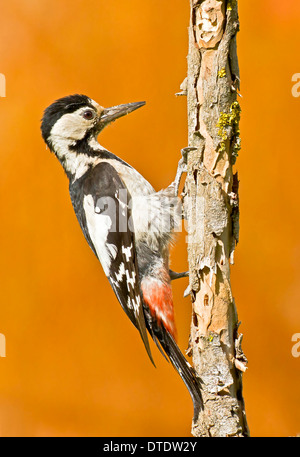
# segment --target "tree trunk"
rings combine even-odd
[[[197,148],[187,155],[188,170],[185,191],[184,205],[187,219],[188,235],[188,251],[190,278],[190,291],[193,303],[193,311],[189,352],[193,357],[194,368],[202,383],[204,408],[200,411],[199,416],[193,423],[192,432],[194,436],[245,436],[249,435],[242,394],[242,374],[245,370],[247,361],[241,349],[242,335],[238,335],[238,319],[230,283],[230,268],[239,233],[238,178],[233,169],[240,147],[240,133],[239,129],[240,107],[237,98],[239,86],[239,72],[236,48],[236,34],[239,28],[237,0],[191,0],[191,20],[189,30],[189,45],[187,85],[189,146]]]

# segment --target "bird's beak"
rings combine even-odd
[[[126,104],[119,105],[104,109],[101,114],[99,121],[100,124],[105,125],[123,116],[128,114],[141,107],[145,105],[144,101],[140,102],[138,102]]]

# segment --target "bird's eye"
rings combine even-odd
[[[87,110],[82,113],[83,118],[87,120],[91,120],[94,119],[95,115],[96,115],[94,111],[92,110]]]

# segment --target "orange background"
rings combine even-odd
[[[101,134],[101,143],[137,168],[159,189],[172,182],[182,146],[187,146],[186,99],[174,96],[186,74],[187,34],[189,7],[188,0],[121,0],[64,0],[13,0],[2,3],[0,22],[0,72],[6,75],[6,98],[0,98],[0,197],[1,201],[0,330],[6,337],[7,357],[0,359],[0,434],[4,436],[98,435],[103,436],[189,436],[193,404],[180,378],[152,345],[157,369],[151,366],[137,333],[119,306],[97,261],[84,240],[70,203],[67,180],[59,164],[41,140],[39,125],[43,110],[56,98],[77,92],[87,94],[105,106],[141,100],[147,100],[146,107],[114,124]],[[249,369],[244,377],[244,391],[248,421],[252,436],[285,436],[300,433],[300,358],[291,357],[292,335],[300,332],[299,151],[299,121],[300,99],[291,96],[292,74],[300,72],[299,43],[300,6],[298,1],[265,0],[260,2],[240,1],[241,31],[237,37],[241,72],[242,138],[244,144],[237,163],[240,178],[241,216],[241,238],[232,272],[233,290],[244,335],[243,348],[249,360]],[[183,351],[187,346],[191,308],[189,300],[181,298],[187,280],[180,280],[174,286],[179,343]],[[185,242],[183,235],[173,253],[173,268],[179,270],[186,268]]]

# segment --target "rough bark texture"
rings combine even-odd
[[[188,168],[184,202],[188,225],[188,251],[190,274],[190,288],[193,304],[190,345],[189,350],[193,357],[194,366],[202,384],[204,405],[197,420],[193,422],[192,432],[194,436],[248,436],[248,431],[242,394],[242,375],[247,361],[241,349],[241,337],[238,333],[238,319],[230,283],[230,265],[238,238],[239,227],[238,192],[238,177],[232,170],[240,148],[239,122],[240,107],[237,101],[237,91],[239,87],[239,72],[236,48],[236,34],[239,28],[237,1],[191,0],[191,20],[189,32],[188,74],[186,88],[188,100],[189,146],[197,148],[188,154],[187,160]]]

